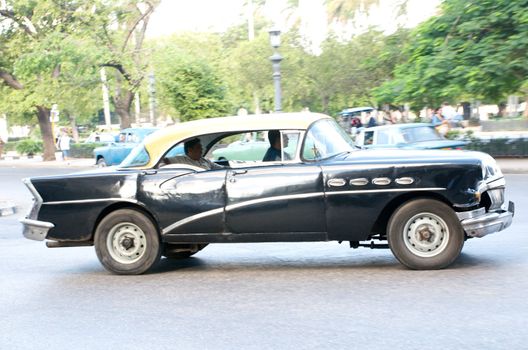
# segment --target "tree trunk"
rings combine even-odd
[[[499,103],[498,108],[498,116],[502,118],[503,118],[506,110],[506,104],[504,103]]]
[[[72,129],[72,136],[76,144],[77,143],[79,142],[79,135],[76,123],[76,119],[75,116],[68,115],[68,118],[70,122],[70,125]]]
[[[43,149],[44,147],[43,160],[46,161],[50,161],[55,160],[55,143],[53,137],[52,128],[51,124],[49,120],[50,114],[50,109],[42,106],[37,106],[38,118],[40,128],[43,141]]]
[[[330,99],[328,95],[326,95],[322,97],[323,111],[324,114],[328,114],[328,110],[329,104]]]
[[[131,126],[130,110],[134,96],[134,93],[126,89],[124,96],[121,96],[121,93],[114,98],[115,111],[118,115],[120,119],[120,125],[121,129],[128,128]]]
[[[523,117],[528,118],[528,95],[526,95],[525,100],[526,104],[525,109],[523,113]]]

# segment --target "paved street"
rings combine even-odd
[[[332,243],[211,245],[192,258],[184,261],[164,261],[154,273],[140,276],[115,276],[106,272],[97,260],[93,247],[49,249],[43,243],[23,239],[17,219],[29,208],[31,197],[19,179],[27,176],[69,172],[62,168],[24,168],[0,167],[0,199],[14,200],[22,209],[18,214],[0,218],[0,245],[3,261],[0,267],[0,349],[294,349],[528,349],[528,334],[525,329],[528,307],[525,294],[528,289],[528,202],[526,194],[527,175],[507,174],[507,196],[517,204],[513,226],[507,230],[488,237],[467,241],[461,257],[450,269],[439,271],[411,271],[402,267],[388,250],[349,249],[345,244]]]

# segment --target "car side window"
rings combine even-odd
[[[140,142],[139,137],[138,135],[134,134],[129,134],[129,138],[128,142],[137,143],[139,143]]]
[[[385,145],[389,144],[389,133],[383,130],[380,130],[378,133],[377,144],[380,145]]]
[[[251,162],[259,163],[261,166],[267,163],[262,163],[264,157],[270,146],[268,139],[268,130],[263,131],[245,132],[228,136],[221,139],[212,147],[205,156],[206,158],[214,161]],[[289,161],[294,159],[296,154],[300,138],[300,131],[281,131],[283,148],[284,152],[281,153],[282,161]]]
[[[374,131],[368,131],[364,133],[364,145],[372,145],[374,141]]]

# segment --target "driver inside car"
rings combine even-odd
[[[185,155],[164,158],[164,164],[185,164],[190,165],[201,168],[205,170],[223,169],[225,167],[217,164],[206,159],[202,156],[203,148],[199,139],[196,138],[189,140],[184,143],[184,149]]]

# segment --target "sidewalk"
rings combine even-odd
[[[497,162],[499,165],[503,174],[528,174],[528,158],[496,158]]]
[[[0,158],[0,167],[15,167],[19,166],[30,167],[74,167],[95,167],[95,160],[92,158],[74,158],[67,160],[42,161],[42,156],[36,156],[32,158],[25,158],[11,159],[8,157],[4,158]]]

